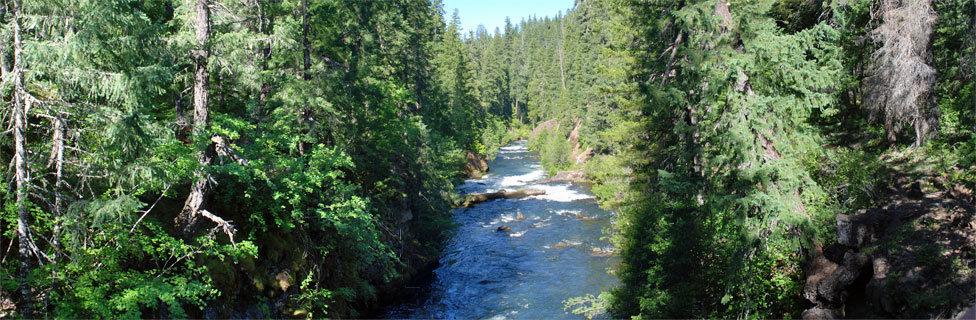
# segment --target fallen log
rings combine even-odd
[[[516,191],[512,191],[500,190],[496,192],[482,193],[475,193],[466,195],[465,199],[459,207],[469,207],[484,202],[496,199],[505,198],[513,199],[536,195],[541,195],[546,193],[545,190],[537,189],[520,189]]]

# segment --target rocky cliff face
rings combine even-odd
[[[490,170],[488,164],[484,155],[478,154],[470,151],[466,153],[465,168],[465,173],[471,178],[480,178],[486,173]]]
[[[922,193],[918,188],[909,188],[908,192],[891,196],[884,207],[860,211],[853,214],[841,214],[836,217],[837,243],[817,250],[807,266],[807,280],[803,296],[816,306],[803,312],[803,318],[827,319],[836,318],[957,318],[976,303],[976,220],[972,203],[945,192]]]

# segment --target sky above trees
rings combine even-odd
[[[479,25],[484,25],[488,33],[493,33],[496,26],[504,33],[504,19],[509,16],[515,25],[524,18],[534,15],[541,17],[547,16],[554,17],[560,12],[564,15],[573,5],[573,0],[502,0],[488,1],[466,0],[444,0],[444,7],[447,17],[451,16],[455,9],[459,9],[462,31],[464,35],[471,31],[476,31]]]

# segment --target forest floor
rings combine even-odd
[[[944,169],[940,170],[937,157],[928,157],[922,152],[887,153],[879,159],[893,168],[893,183],[886,190],[875,208],[861,210],[849,215],[838,215],[837,224],[838,243],[827,247],[814,259],[808,272],[807,295],[817,306],[804,317],[889,318],[959,318],[967,310],[976,307],[976,221],[973,190],[957,182],[952,182]],[[963,170],[959,168],[947,168],[953,171]]]

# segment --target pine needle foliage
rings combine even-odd
[[[645,122],[646,136],[638,137],[637,147],[649,161],[636,161],[633,193],[642,195],[626,204],[621,214],[622,235],[618,239],[626,266],[620,273],[624,286],[616,291],[611,309],[617,316],[636,315],[652,318],[798,316],[797,296],[802,285],[801,261],[812,240],[820,238],[829,213],[819,204],[825,195],[811,177],[803,159],[820,153],[820,138],[806,120],[813,111],[827,108],[835,101],[830,89],[836,85],[840,70],[839,49],[832,42],[838,33],[825,23],[788,35],[768,15],[771,3],[766,1],[727,3],[711,1],[653,1],[636,3],[634,20],[642,46],[638,48],[637,78],[642,79],[640,94],[648,98],[642,113],[652,119]],[[677,52],[674,59],[656,53],[662,49]]]

